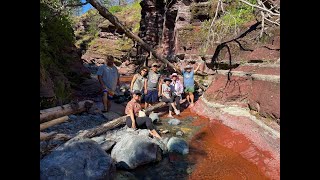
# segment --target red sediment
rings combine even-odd
[[[270,157],[269,153],[265,151],[261,151],[257,148],[243,135],[237,132],[217,121],[211,121],[207,118],[199,116],[192,124],[196,126],[203,126],[199,132],[197,132],[190,142],[190,151],[189,156],[190,162],[194,162],[195,166],[193,172],[189,175],[189,179],[196,179],[194,180],[203,179],[271,179],[264,174],[265,167],[266,163]],[[181,113],[181,117],[195,115],[188,108]],[[252,158],[259,162],[255,164],[246,158]]]

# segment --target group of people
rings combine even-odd
[[[132,94],[132,99],[127,104],[125,111],[127,118],[126,125],[131,128],[135,128],[145,126],[149,129],[151,135],[155,137],[161,138],[159,134],[155,130],[152,121],[149,117],[139,117],[139,113],[142,109],[140,104],[142,96],[144,99],[146,108],[156,103],[160,100],[169,104],[169,112],[168,117],[172,117],[173,111],[176,115],[180,115],[180,102],[183,92],[185,92],[187,101],[190,106],[194,106],[194,73],[199,69],[200,65],[199,64],[194,71],[192,66],[188,65],[181,69],[183,77],[183,82],[182,84],[177,73],[173,73],[170,77],[167,77],[162,80],[161,75],[158,71],[159,65],[158,63],[152,63],[150,71],[148,67],[142,67],[133,77],[130,86],[130,90]],[[114,60],[112,56],[108,56],[105,65],[100,66],[97,73],[99,81],[103,90],[103,100],[104,108],[103,112],[107,112],[110,108],[110,103],[109,99],[113,96],[116,89],[119,84],[119,74],[117,69],[114,65]]]

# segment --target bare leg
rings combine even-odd
[[[104,110],[107,111],[108,111],[110,106],[110,102],[108,102],[108,95],[109,94],[105,93],[103,95],[103,100]]]
[[[155,131],[157,130],[152,129],[154,130],[149,130],[150,134],[155,137],[157,137],[161,139],[162,139],[160,135]]]
[[[188,102],[189,104],[190,102],[190,97],[189,92],[186,97],[186,98]]]
[[[191,107],[195,106],[194,105],[194,96],[192,92],[189,92],[190,97],[191,101]]]
[[[169,110],[169,113],[167,117],[171,117],[170,118],[174,116],[172,116],[172,112],[173,111]]]

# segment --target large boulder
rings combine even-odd
[[[122,138],[113,148],[111,152],[111,156],[116,162],[117,167],[123,168],[126,169],[133,169],[141,165],[147,164],[153,162],[160,161],[162,157],[161,154],[161,150],[158,144],[155,143],[150,137],[143,135],[133,135],[128,134],[123,137]]]
[[[175,137],[171,137],[168,142],[167,145],[168,151],[170,152],[174,152],[179,153],[184,155],[189,153],[189,148],[188,144],[184,139]]]
[[[101,149],[100,145],[92,140],[86,139],[84,140],[76,141],[59,147],[50,154],[42,159],[40,162],[40,178],[44,180],[47,179],[113,179],[115,172],[115,166],[111,158],[105,151]]]

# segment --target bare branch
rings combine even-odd
[[[261,38],[262,38],[263,33],[264,29],[264,22],[265,16],[263,11],[261,11],[262,20],[261,25],[260,39]]]
[[[270,19],[265,18],[265,20],[267,20],[269,22],[277,25],[280,26],[280,24],[274,21],[268,20]],[[276,21],[279,20],[278,18]]]
[[[268,12],[273,15],[278,16],[280,16],[280,13],[275,13],[271,11],[268,9],[258,6],[252,4],[244,0],[238,0],[248,5],[262,10]]]

